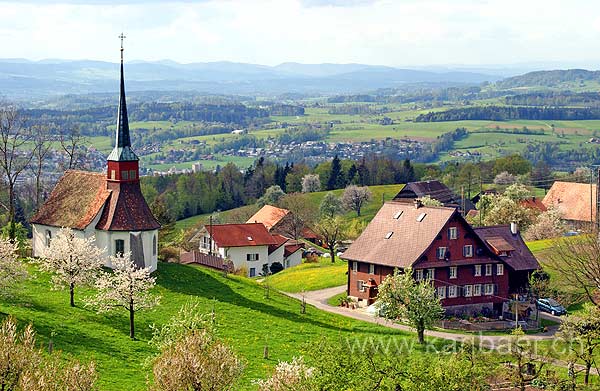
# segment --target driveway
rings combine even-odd
[[[327,303],[328,299],[345,291],[347,286],[342,286],[295,294],[287,293],[286,294],[302,301],[303,295],[305,302],[321,310],[340,315],[396,329],[414,332],[414,329],[402,324],[399,324],[379,317],[375,317],[368,314],[361,310],[353,310],[345,307],[331,306]],[[476,335],[482,346],[493,348],[497,348],[501,345],[507,342],[508,335],[482,335],[458,333],[434,330],[428,330],[424,333],[428,336],[448,340],[461,341],[472,340]],[[523,337],[528,340],[551,340],[555,338],[555,334],[558,330],[558,326],[551,326],[546,333],[530,334]],[[560,322],[560,318],[549,314],[541,313],[542,317],[553,321]]]

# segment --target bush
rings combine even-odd
[[[283,265],[279,262],[275,262],[271,264],[270,269],[271,274],[275,274],[283,270],[284,269]]]
[[[170,246],[166,247],[164,247],[160,249],[158,257],[161,261],[168,262],[179,262],[180,256],[180,254],[178,248]]]

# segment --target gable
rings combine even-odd
[[[595,221],[596,211],[595,205],[596,195],[596,185],[585,184],[581,183],[565,182],[556,181],[552,186],[542,201],[547,208],[552,207],[556,208],[560,213],[562,218],[566,220],[579,221],[586,222]]]

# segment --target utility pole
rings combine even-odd
[[[600,192],[598,191],[600,188],[600,167],[599,165],[597,169],[596,194],[596,223],[596,227],[597,233],[600,229]]]
[[[592,226],[593,222],[593,178],[594,174],[593,167],[594,166],[590,167],[590,177],[589,181],[590,185],[590,227]]]
[[[213,256],[213,218],[212,213],[209,218],[209,236],[210,234],[209,241],[209,255]]]

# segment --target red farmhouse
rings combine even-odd
[[[376,300],[378,286],[386,276],[393,273],[394,269],[412,268],[416,280],[427,279],[432,281],[447,313],[472,313],[486,310],[502,313],[504,304],[511,294],[526,289],[530,273],[539,268],[539,264],[523,241],[515,225],[478,228],[471,227],[454,207],[425,207],[419,202],[393,201],[385,203],[361,235],[342,256],[348,263],[348,295],[358,300],[361,305],[371,304]]]

